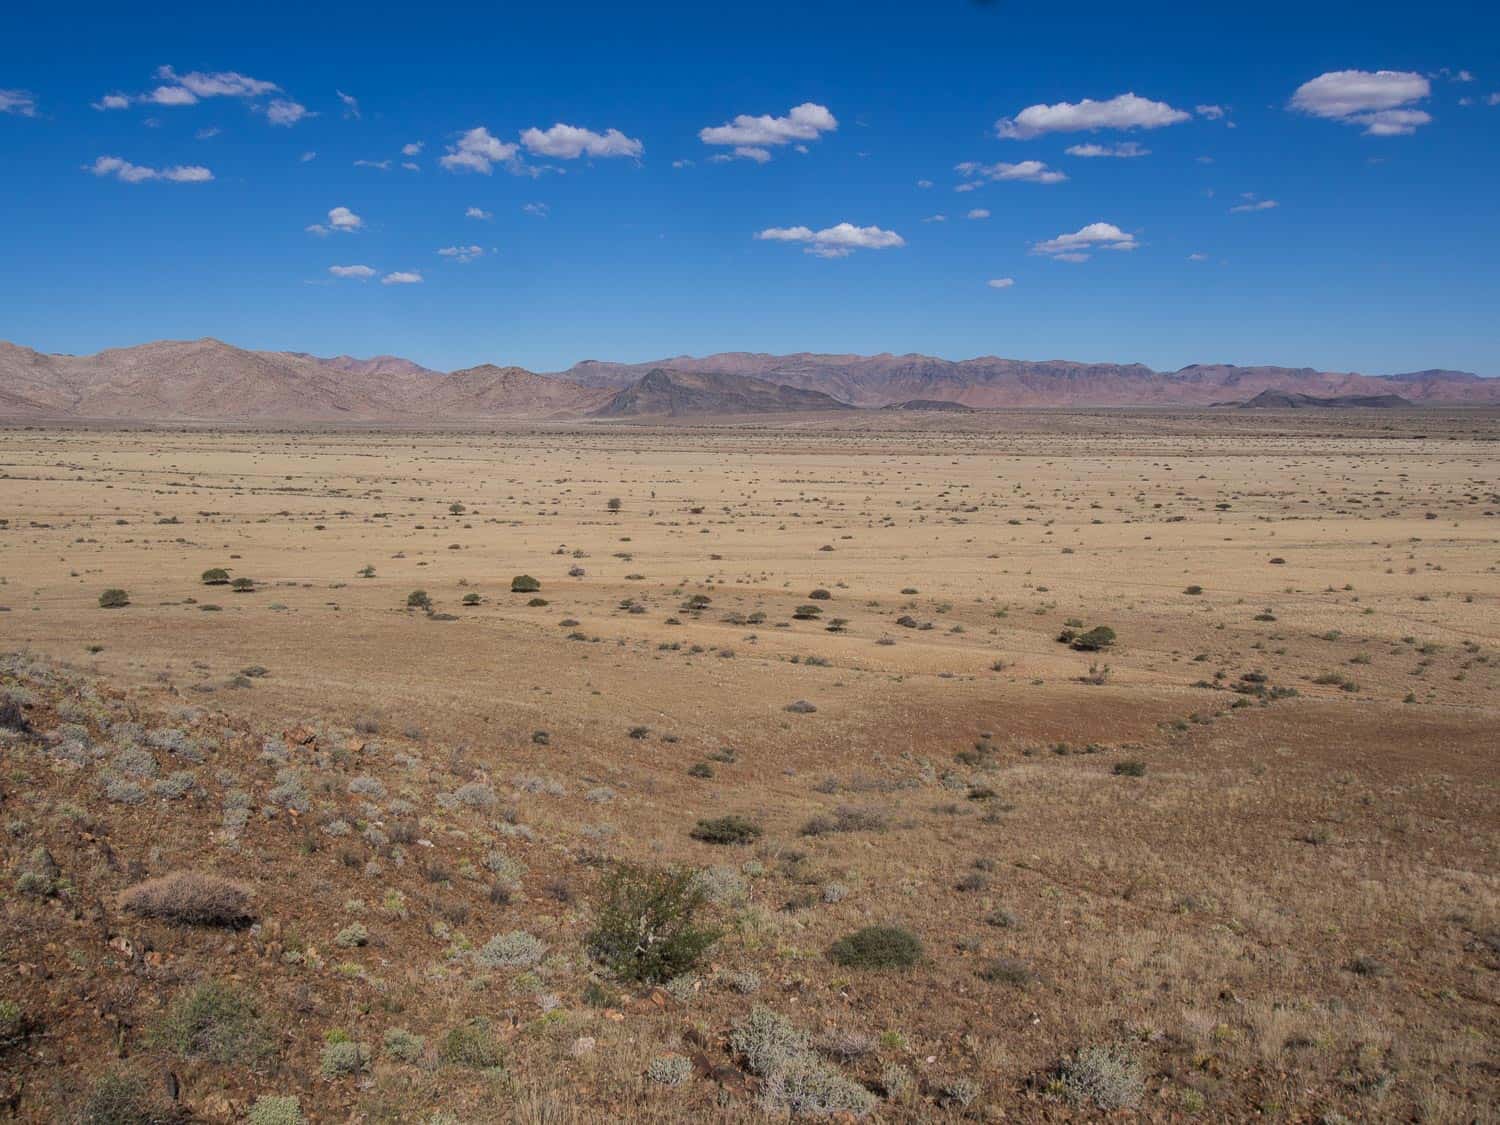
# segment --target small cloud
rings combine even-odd
[[[95,110],[106,111],[127,109],[131,103],[128,96],[118,93],[106,94],[91,105]]]
[[[970,183],[958,185],[956,190],[963,191],[975,190],[979,181],[1020,181],[1044,184],[1053,184],[1066,181],[1068,177],[1062,172],[1049,169],[1045,163],[1033,159],[1014,163],[999,162],[989,165],[971,161],[958,164],[954,168],[963,176],[969,178]]]
[[[921,189],[931,189],[934,185],[934,181],[927,179],[920,179],[916,182],[916,186]]]
[[[695,166],[695,162],[689,159],[677,159],[672,162],[671,167],[674,169],[681,169]]]
[[[388,285],[420,284],[424,280],[420,272],[410,271],[396,271],[388,274],[381,278],[381,284]]]
[[[465,217],[474,219],[487,221],[493,219],[493,213],[485,210],[477,206],[469,206],[465,212]]]
[[[980,208],[974,208],[967,213],[966,218],[973,220],[981,220],[991,218],[991,213],[988,209]]]
[[[1206,165],[1210,165],[1216,162],[1214,156],[1204,155],[1200,155],[1195,158],[1196,162]]]
[[[941,223],[947,221],[947,215],[940,213],[926,217],[922,221],[925,223]]]
[[[1209,255],[1199,252],[1188,254],[1187,259],[1188,261],[1197,263],[1206,261],[1209,259]]]
[[[169,66],[161,66],[156,73],[156,77],[177,83],[178,87],[197,97],[205,98],[219,96],[242,97],[256,97],[278,91],[279,87],[274,83],[257,79],[234,72],[195,72],[179,75]]]
[[[406,161],[401,164],[402,168],[409,171],[418,172],[421,170],[420,165],[414,162]]]
[[[221,134],[222,130],[216,126],[199,129],[195,134],[195,138],[201,140],[211,139]]]
[[[425,142],[418,141],[405,144],[401,150],[402,155],[413,157],[419,155],[423,150]]]
[[[1083,158],[1136,158],[1150,155],[1150,151],[1136,142],[1125,142],[1114,145],[1102,145],[1094,143],[1073,145],[1064,150],[1070,155]]]
[[[1461,69],[1453,76],[1453,80],[1462,83],[1474,82],[1474,75],[1466,69]]]
[[[1229,213],[1244,213],[1264,211],[1274,209],[1279,206],[1278,201],[1269,199],[1257,200],[1248,194],[1244,197],[1247,201],[1229,208]]]
[[[143,96],[141,100],[153,104],[163,106],[184,106],[197,104],[199,98],[190,90],[181,86],[161,86]]]
[[[550,212],[550,207],[547,203],[541,202],[532,202],[521,205],[523,212],[538,217],[547,217]]]
[[[562,159],[575,159],[583,155],[602,158],[615,157],[627,157],[638,158],[642,155],[644,147],[641,141],[628,137],[615,128],[608,129],[604,134],[562,123],[558,123],[545,131],[530,127],[520,134],[521,142],[530,153]]]
[[[336,93],[344,108],[343,115],[345,119],[361,119],[361,114],[357,98],[336,89]]]
[[[347,207],[339,206],[329,210],[327,224],[314,224],[304,228],[309,232],[322,236],[334,232],[354,232],[363,228],[363,219]]]
[[[460,263],[466,263],[483,256],[485,252],[481,246],[477,245],[451,246],[439,249],[437,253],[441,256]]]
[[[1219,120],[1225,116],[1226,111],[1222,106],[1211,104],[1197,105],[1194,110],[1199,116],[1211,120]]]
[[[484,126],[470,129],[462,135],[456,145],[449,146],[448,153],[438,161],[443,168],[455,172],[466,171],[489,175],[494,164],[513,162],[518,151],[517,145],[499,141]]]
[[[1153,101],[1128,92],[1104,101],[1085,99],[1078,103],[1036,104],[1023,109],[1013,118],[1003,118],[996,123],[996,134],[1003,139],[1028,139],[1048,133],[1108,129],[1154,129],[1190,120],[1191,115],[1162,102]]]
[[[1487,105],[1492,106],[1500,106],[1500,92],[1496,92],[1488,95],[1485,100]]]
[[[794,107],[782,116],[761,115],[757,116],[740,114],[724,125],[702,128],[699,133],[700,140],[707,145],[730,147],[736,156],[763,163],[770,159],[770,148],[819,139],[825,133],[835,131],[839,124],[826,106],[808,102]]]
[[[310,115],[305,106],[289,99],[278,98],[270,102],[266,110],[267,120],[274,125],[289,127],[294,125],[299,121]]]
[[[317,155],[316,151],[306,151],[301,154],[299,158],[300,162],[305,163],[310,162],[316,159]]]
[[[1015,283],[1013,278],[1008,277],[991,279],[986,283],[988,287],[995,289],[1007,289],[1013,287]]]
[[[843,221],[835,226],[816,231],[804,226],[784,228],[768,228],[756,233],[754,237],[759,240],[805,243],[805,253],[826,258],[848,257],[856,249],[877,250],[905,246],[905,240],[895,232],[874,226],[860,227]]]
[[[1069,262],[1087,261],[1092,252],[1098,250],[1132,251],[1139,245],[1133,234],[1122,231],[1118,226],[1105,222],[1093,222],[1077,231],[1034,244],[1032,248],[1033,253]]]
[[[380,170],[389,170],[392,165],[392,161],[388,159],[381,161],[374,161],[362,159],[358,159],[353,162],[354,167],[363,167],[372,168]]]
[[[139,183],[153,181],[185,183],[202,183],[212,181],[214,177],[208,168],[200,166],[175,166],[159,169],[134,164],[115,156],[99,156],[92,165],[86,166],[85,170],[99,177],[113,177],[125,183]]]
[[[328,272],[337,278],[366,280],[374,276],[377,271],[368,265],[356,264],[358,265],[335,265],[329,267]]]

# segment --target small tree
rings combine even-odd
[[[105,589],[99,596],[98,603],[101,608],[119,608],[129,605],[129,595],[124,589],[116,588]]]
[[[607,510],[613,513],[619,512],[622,508],[622,502],[620,498],[610,498],[606,504]]]
[[[698,915],[708,903],[707,893],[692,870],[621,863],[605,876],[594,897],[594,925],[586,940],[589,954],[624,980],[660,983],[691,969],[720,936],[719,930],[697,924]]]
[[[448,509],[450,513],[456,516],[463,514],[466,510],[465,505],[460,502],[454,502],[450,504]]]
[[[246,577],[235,578],[231,583],[231,589],[235,592],[250,592],[254,590],[255,584],[253,579]]]
[[[425,590],[419,589],[411,592],[407,598],[406,603],[407,609],[420,609],[431,612],[432,606],[431,598]]]
[[[203,585],[226,585],[230,580],[229,572],[223,568],[211,568],[203,572],[201,578]]]

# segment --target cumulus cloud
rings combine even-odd
[[[190,90],[181,86],[162,86],[155,89],[142,97],[143,101],[162,106],[181,106],[197,104],[199,98]]]
[[[92,108],[103,111],[127,109],[130,104],[130,97],[116,92],[102,96],[98,101],[91,103]]]
[[[1100,250],[1132,251],[1139,245],[1133,234],[1123,231],[1116,225],[1105,222],[1094,222],[1073,233],[1067,233],[1033,245],[1031,252],[1069,262],[1087,261],[1093,251]]]
[[[1104,101],[1085,99],[1077,103],[1036,104],[1022,110],[1012,118],[1003,118],[996,122],[996,134],[1003,139],[1028,139],[1048,133],[1106,129],[1152,129],[1188,121],[1192,115],[1162,102],[1153,101],[1128,92]]]
[[[267,118],[270,123],[275,125],[289,127],[311,114],[305,106],[289,99],[279,98],[270,102],[266,110]]]
[[[437,251],[439,255],[457,262],[466,263],[483,256],[485,252],[480,245],[469,245],[467,246],[451,246],[442,248]]]
[[[123,182],[134,183],[157,181],[184,183],[200,183],[212,181],[214,177],[208,168],[200,166],[172,166],[160,169],[134,164],[116,156],[99,156],[92,165],[86,166],[86,170],[98,177],[113,177]]]
[[[966,217],[971,220],[981,220],[991,218],[991,213],[988,209],[980,208],[974,208],[969,211]]]
[[[595,157],[641,157],[644,147],[641,141],[628,137],[617,129],[608,129],[604,134],[562,123],[557,123],[545,131],[535,128],[525,129],[520,136],[521,142],[530,153],[562,159],[574,159],[584,155]]]
[[[305,228],[308,232],[322,236],[334,232],[350,233],[362,229],[364,224],[361,217],[345,206],[337,206],[329,210],[326,224],[314,224]]]
[[[334,276],[340,278],[366,280],[374,276],[377,271],[368,265],[358,264],[354,265],[334,265],[329,267],[328,272]]]
[[[1432,120],[1429,114],[1409,106],[1429,96],[1431,87],[1427,78],[1416,72],[1343,70],[1325,73],[1302,84],[1294,93],[1290,102],[1291,108],[1309,115],[1348,124],[1364,125],[1364,135],[1377,136],[1408,135]]]
[[[1045,163],[1033,159],[1014,163],[1000,162],[988,165],[971,161],[957,164],[954,169],[968,179],[969,183],[959,185],[958,191],[972,190],[978,186],[978,181],[1021,181],[1050,184],[1066,181],[1068,177],[1062,172],[1049,169]]]
[[[413,157],[419,155],[423,150],[425,143],[418,141],[405,144],[401,150],[402,155]]]
[[[35,96],[28,91],[19,89],[0,89],[0,113],[29,117],[35,117],[37,113],[37,106]]]
[[[996,289],[1007,289],[1013,287],[1015,283],[1013,278],[1008,277],[991,279],[987,283],[988,287]]]
[[[1136,142],[1125,142],[1114,145],[1102,145],[1095,143],[1079,144],[1068,147],[1065,151],[1072,156],[1086,158],[1135,158],[1150,155],[1150,150],[1146,149]]]
[[[381,284],[386,285],[409,284],[420,284],[424,280],[419,272],[411,271],[397,271],[388,274],[381,278]]]
[[[486,127],[481,126],[470,129],[461,136],[457,144],[449,146],[447,154],[440,158],[439,165],[451,171],[468,171],[489,175],[495,163],[508,163],[514,161],[519,147],[515,144],[502,142],[489,133]]]
[[[340,90],[336,90],[337,95],[344,107],[344,118],[360,120],[361,114],[357,98]]]
[[[487,221],[493,219],[493,213],[485,210],[477,206],[469,206],[465,212],[465,217],[475,219]]]
[[[835,226],[815,231],[806,226],[782,228],[768,228],[756,233],[754,237],[761,240],[804,243],[804,252],[829,259],[845,257],[858,249],[877,250],[905,246],[905,240],[896,232],[873,226],[859,227],[847,222],[841,222]]]
[[[782,116],[740,114],[724,125],[702,128],[699,133],[700,140],[707,145],[731,147],[733,155],[763,163],[771,159],[770,148],[817,140],[824,133],[835,131],[839,125],[836,118],[825,106],[808,102],[794,107]]]
[[[1223,107],[1213,104],[1202,104],[1195,106],[1195,112],[1200,116],[1210,120],[1218,120],[1224,117],[1227,111]]]
[[[176,87],[187,91],[196,98],[204,98],[220,96],[239,97],[257,97],[277,91],[279,87],[274,83],[257,79],[234,72],[195,72],[179,75],[169,66],[161,66],[156,73],[156,77],[176,83]]]

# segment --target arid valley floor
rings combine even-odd
[[[440,432],[15,426],[0,433],[0,699],[14,702],[0,733],[0,1101],[22,1121],[62,1121],[110,1096],[160,1104],[152,1120],[291,1122],[289,1095],[306,1121],[751,1121],[807,1103],[754,1075],[734,1030],[759,1006],[790,1021],[851,1107],[883,1120],[1496,1121],[1500,1101],[1500,412],[1428,411],[1263,413],[1100,411],[820,418],[679,427],[600,424]],[[596,886],[615,859],[701,868],[721,938],[696,969],[661,988],[613,980],[588,958]],[[126,908],[128,887],[177,872],[221,875],[249,890],[245,919],[234,927],[186,925]],[[922,942],[914,967],[882,970],[835,963],[829,946],[871,924],[904,927]],[[695,824],[740,816],[761,833],[738,847],[695,839]],[[1117,639],[1100,651],[1077,651],[1057,637],[1105,624]],[[203,584],[214,567],[251,588]]]

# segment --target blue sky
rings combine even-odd
[[[1135,6],[938,0],[916,3],[350,5],[42,5],[25,0],[7,10],[0,40],[0,337],[49,351],[83,352],[155,339],[212,335],[250,347],[407,356],[443,370],[488,361],[553,371],[585,358],[632,360],[724,350],[894,352],[1142,362],[1166,370],[1191,362],[1280,363],[1376,373],[1442,366],[1500,376],[1500,10],[1470,2]]]

